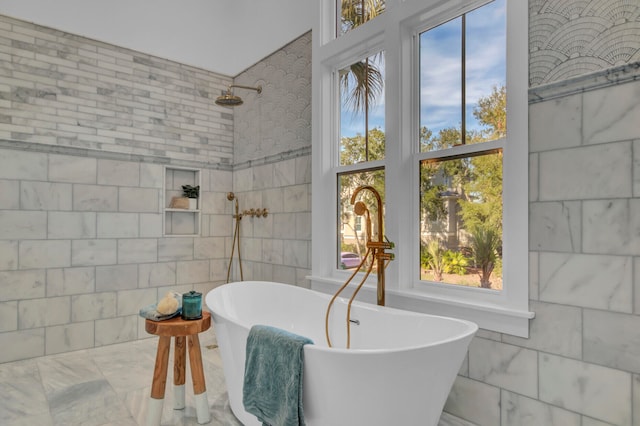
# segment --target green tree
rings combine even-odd
[[[377,64],[379,55],[374,56],[352,64],[339,72],[339,79],[342,91],[346,95],[345,102],[354,112],[361,111],[367,113],[370,105],[375,105],[384,88],[384,79],[382,73]],[[341,22],[343,33],[363,24],[384,12],[385,8],[385,0],[341,0]]]
[[[367,161],[367,149],[368,147],[368,161],[383,160],[385,155],[385,134],[380,128],[374,128],[369,131],[369,142],[367,146],[364,136],[359,134],[353,137],[342,137],[340,145],[340,164],[356,164]]]
[[[471,158],[466,181],[463,187],[466,196],[460,201],[461,217],[468,230],[483,224],[496,230],[501,237],[502,233],[502,152],[477,156]],[[505,86],[500,87],[493,87],[491,94],[478,100],[478,106],[474,109],[473,114],[484,127],[479,136],[471,139],[478,142],[506,137],[506,91]]]
[[[506,87],[502,86],[498,87],[494,86],[490,95],[480,98],[478,102],[478,106],[474,109],[473,114],[476,119],[486,127],[483,133],[486,139],[491,140],[501,138],[506,136]]]
[[[474,261],[479,268],[480,282],[482,288],[491,288],[491,284],[490,277],[498,260],[498,248],[500,244],[501,238],[496,229],[489,225],[479,225],[471,229],[471,243]]]
[[[341,5],[341,23],[343,33],[348,31],[374,18],[384,12],[385,8],[385,0],[342,0]]]

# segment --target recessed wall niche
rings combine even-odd
[[[183,167],[165,166],[164,209],[164,225],[163,227],[165,236],[199,236],[201,232],[201,221],[200,198],[189,198],[184,195],[183,186],[187,185],[191,187],[200,187],[201,183],[201,176],[200,169],[188,168]]]

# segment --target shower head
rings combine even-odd
[[[238,106],[242,104],[243,104],[243,100],[238,96],[233,95],[230,91],[227,91],[227,93],[223,95],[218,97],[215,102],[217,105],[233,107],[234,106]]]
[[[235,194],[232,192],[228,192],[226,196],[229,201],[231,201],[235,199]]]
[[[227,90],[226,93],[218,97],[215,101],[216,105],[232,107],[242,105],[244,100],[238,96],[234,95],[231,89],[233,87],[247,89],[257,91],[259,95],[262,91],[262,87],[260,85],[256,87],[245,86],[239,85],[230,85]]]

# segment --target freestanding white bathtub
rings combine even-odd
[[[325,314],[330,295],[289,285],[267,282],[247,281],[227,284],[210,291],[206,296],[206,305],[212,313],[226,380],[231,408],[236,417],[246,426],[260,425],[256,417],[243,410],[242,395],[246,340],[251,326],[258,324],[274,326],[313,339],[314,345],[304,346],[304,369],[303,402],[305,421],[308,426],[373,425],[431,426],[437,424],[443,407],[476,329],[476,324],[466,321],[405,311],[356,302],[352,306],[351,319],[360,323],[351,323],[351,348],[346,350],[346,307],[348,299],[337,298],[331,311],[330,334],[333,348],[327,346],[325,334]]]

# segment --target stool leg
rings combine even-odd
[[[151,391],[151,396],[148,407],[147,426],[156,426],[160,424],[166,383],[170,345],[170,337],[166,336],[160,336],[158,345]]]
[[[196,404],[197,420],[199,424],[204,424],[210,422],[210,415],[206,390],[205,380],[202,362],[201,352],[199,339],[197,333],[188,337],[189,356]]]
[[[174,366],[174,409],[185,409],[185,399],[186,351],[186,336],[176,336],[175,339]]]

